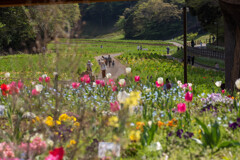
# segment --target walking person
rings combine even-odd
[[[112,59],[110,55],[108,57],[109,68],[110,68],[112,63]]]
[[[194,47],[195,45],[194,40],[191,41],[191,46]]]
[[[167,55],[169,55],[170,51],[169,45],[167,48]]]
[[[202,49],[202,41],[200,41],[200,46]]]
[[[220,68],[218,63],[216,61],[215,66],[215,67],[218,72]]]
[[[195,57],[193,56],[192,56],[192,67],[194,64]]]
[[[102,77],[103,78],[107,77],[106,76],[106,66],[104,61],[99,62],[101,63],[100,67],[101,65]]]
[[[112,66],[114,67],[115,63],[114,59],[112,62]]]
[[[189,55],[187,56],[188,62],[189,65],[191,62],[191,56]]]
[[[88,60],[87,67],[87,71],[89,75],[89,77],[92,77],[92,67],[93,65],[90,60]]]

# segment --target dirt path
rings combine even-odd
[[[107,73],[111,73],[112,75],[112,77],[111,78],[115,80],[121,75],[126,73],[126,67],[118,61],[115,57],[119,56],[120,55],[124,53],[117,53],[115,54],[110,54],[112,58],[115,62],[115,66],[113,67],[112,65],[111,67],[107,66],[106,73],[107,75]],[[106,56],[105,57],[109,55],[102,55],[94,58],[98,61],[100,59],[101,59],[102,56]],[[101,71],[98,75],[98,79],[103,79],[102,76]]]

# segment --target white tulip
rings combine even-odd
[[[160,76],[157,80],[158,84],[160,84],[164,83],[163,80],[162,76],[161,78]]]
[[[192,83],[188,83],[188,86],[191,87],[192,87]]]
[[[126,67],[126,72],[127,74],[131,73],[131,68],[129,66],[127,69]]]
[[[147,94],[148,93],[152,90],[148,88],[146,90]]]
[[[178,85],[182,83],[181,82],[179,79],[177,82]]]
[[[47,139],[46,141],[48,145],[48,146],[52,147],[54,143],[51,139]]]
[[[55,76],[59,74],[57,72],[53,72],[54,77]]]
[[[43,85],[39,84],[35,86],[35,88],[37,92],[41,92],[43,89]]]
[[[240,88],[240,79],[237,79],[235,83],[236,86],[239,90]]]
[[[8,72],[6,73],[5,74],[5,78],[9,78],[10,77],[10,73]]]
[[[98,85],[94,82],[93,81],[92,87],[96,87]]]
[[[218,87],[220,87],[222,83],[222,81],[218,81],[214,83],[216,84],[215,85]]]
[[[34,119],[36,116],[34,113],[30,112],[25,112],[22,117],[28,119]]]
[[[32,81],[31,84],[34,85],[37,83],[34,81]]]
[[[126,82],[125,79],[120,79],[119,82],[119,83],[122,87]]]
[[[131,95],[129,94],[125,91],[122,92],[120,91],[117,96],[118,101],[121,103],[125,103],[126,99]]]
[[[43,74],[42,77],[43,78],[45,79],[47,76],[47,74]]]
[[[111,73],[107,73],[106,75],[107,79],[111,78],[112,74],[111,76]]]
[[[149,128],[150,127],[152,126],[152,121],[148,121]]]

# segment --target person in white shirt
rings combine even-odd
[[[90,78],[92,75],[92,67],[93,65],[89,59],[87,65],[87,71],[88,71]]]
[[[100,63],[102,74],[102,78],[105,78],[106,76],[106,66],[104,61],[101,61]]]

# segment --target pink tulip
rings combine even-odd
[[[162,87],[164,84],[165,83],[159,84],[158,81],[156,81],[156,84],[157,88]]]
[[[76,89],[80,86],[80,83],[74,82],[73,81],[72,86],[75,90]]]
[[[85,77],[85,83],[89,84],[91,81],[90,77]]]
[[[24,84],[20,81],[18,81],[18,88],[21,89],[23,88]]]
[[[190,94],[190,92],[187,92],[185,96],[185,101],[187,102],[191,102],[193,97],[193,94]]]
[[[100,82],[102,87],[106,86],[105,85],[105,81],[103,80]]]
[[[46,77],[45,80],[46,83],[49,83],[50,81],[50,77]]]
[[[184,89],[188,87],[188,84],[186,83],[187,84],[183,84],[182,87]]]
[[[220,91],[222,92],[223,95],[225,92],[225,90]]]
[[[35,88],[34,90],[33,88],[32,93],[33,96],[37,96],[39,93]]]
[[[180,103],[177,105],[178,111],[179,113],[183,113],[186,112],[186,104],[184,103]]]
[[[109,79],[107,83],[107,85],[115,85],[115,83],[113,79]]]
[[[140,80],[140,76],[135,76],[135,82],[139,82]]]
[[[97,80],[95,81],[98,86],[101,82],[101,80]]]
[[[192,91],[192,87],[190,86],[189,85],[189,90]]]
[[[120,110],[121,108],[121,107],[118,102],[118,101],[113,102],[115,103],[110,103],[110,108],[111,112],[115,112]]]
[[[43,77],[39,77],[39,82],[43,82]]]
[[[84,82],[85,80],[84,76],[83,78],[82,76],[80,79],[81,82]]]
[[[112,91],[114,91],[112,92],[117,91],[117,86],[112,86]]]

